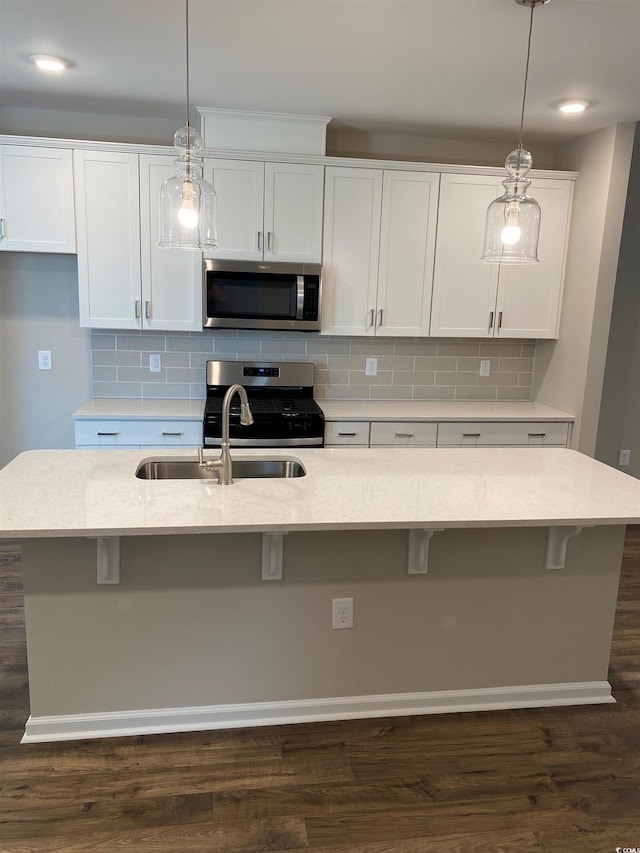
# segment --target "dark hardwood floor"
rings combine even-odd
[[[422,853],[564,851],[614,852],[617,847],[640,847],[640,527],[628,530],[609,678],[619,704],[608,705],[399,718],[48,744],[19,745],[28,709],[28,686],[18,545],[0,541],[0,852],[13,853],[30,851],[208,853],[271,851],[313,851],[317,853]]]

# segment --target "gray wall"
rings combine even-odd
[[[631,449],[631,465],[622,469],[638,478],[640,474],[640,346],[640,217],[640,125],[637,125],[616,282],[596,449],[596,458],[617,468],[619,449]]]
[[[77,272],[77,257],[69,255],[0,253],[0,467],[23,450],[39,448],[69,448],[74,446],[72,412],[90,397],[89,331],[79,328]],[[52,350],[53,371],[38,371],[37,350]]]

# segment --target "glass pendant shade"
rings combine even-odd
[[[180,156],[175,160],[176,174],[165,180],[160,190],[160,237],[158,246],[168,248],[205,249],[217,249],[217,242],[215,224],[216,202],[215,191],[212,185],[202,177],[203,161],[198,155],[202,147],[201,135],[189,125],[185,125],[174,135],[174,144]]]
[[[541,213],[537,200],[525,194],[531,182],[526,176],[532,164],[531,153],[520,148],[510,152],[506,159],[505,164],[508,176],[502,183],[505,188],[504,194],[497,198],[488,207],[486,220],[484,248],[481,260],[489,263],[514,264],[534,263],[538,261],[537,253]]]

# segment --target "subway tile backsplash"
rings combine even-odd
[[[479,400],[530,400],[535,350],[534,341],[415,338],[366,338],[326,337],[315,334],[226,330],[213,332],[173,333],[125,332],[93,330],[91,336],[93,397],[162,398],[204,398],[206,392],[205,363],[209,359],[284,361],[312,361],[315,365],[315,396],[319,399]],[[161,354],[161,372],[149,371],[149,356],[152,352]],[[365,375],[367,357],[378,358],[377,376]],[[490,376],[479,377],[480,359],[490,359]]]

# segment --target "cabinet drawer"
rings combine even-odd
[[[437,424],[422,422],[372,422],[370,436],[370,446],[414,447],[436,446]]]
[[[437,446],[507,446],[511,445],[528,446],[566,446],[568,435],[568,424],[560,422],[474,422],[461,423],[445,422],[438,425]]]
[[[370,426],[369,422],[325,422],[325,446],[369,446],[369,438]]]
[[[76,447],[90,446],[111,447],[139,446],[144,447],[169,447],[194,446],[202,444],[202,421],[118,420],[75,420],[75,439]]]

